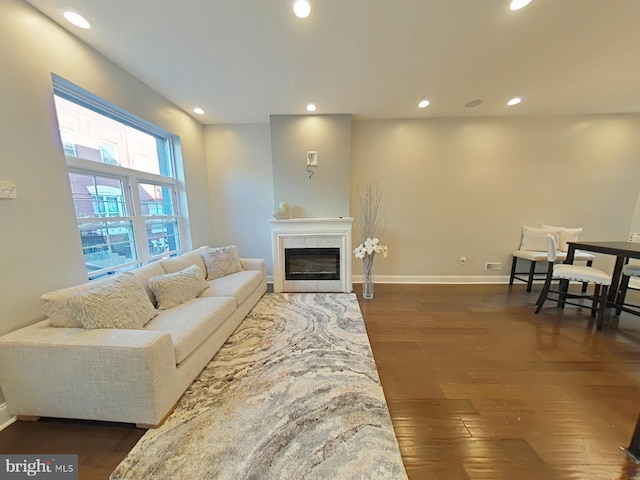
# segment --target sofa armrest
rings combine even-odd
[[[10,414],[90,419],[148,424],[157,424],[175,402],[175,353],[170,335],[165,332],[141,330],[61,328],[51,327],[46,320],[0,337],[0,382]]]
[[[265,260],[262,258],[240,258],[241,267],[245,270],[257,270],[262,271],[264,277],[266,280],[266,271]]]

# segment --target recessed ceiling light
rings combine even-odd
[[[508,107],[509,106],[513,106],[518,104],[521,103],[522,99],[521,97],[515,97],[511,99],[507,102]]]
[[[312,112],[316,111],[316,105],[312,103],[311,103],[307,105],[306,108],[307,111]]]
[[[87,18],[80,14],[72,10],[63,10],[62,13],[65,19],[71,23],[76,26],[83,29],[91,29],[92,25]]]
[[[523,8],[529,4],[532,0],[512,0],[510,4],[510,10],[515,11],[520,9]]]
[[[299,18],[307,18],[310,14],[311,10],[311,6],[308,0],[296,0],[293,6],[293,10],[295,15]]]
[[[418,105],[419,108],[423,108],[427,107],[430,103],[429,100],[425,99],[424,99],[420,101]]]
[[[205,112],[202,108],[198,107],[195,107],[193,110],[193,112],[199,115],[203,115]]]

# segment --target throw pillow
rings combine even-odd
[[[563,252],[568,252],[568,242],[575,242],[578,240],[580,233],[584,230],[581,228],[572,228],[558,227],[546,225],[543,225],[542,228],[555,230],[555,231],[559,232],[559,250]]]
[[[160,263],[166,273],[176,273],[192,265],[197,265],[206,277],[206,268],[201,253],[202,252],[210,247],[204,246],[192,251],[170,258],[161,260]]]
[[[520,250],[540,251],[547,252],[547,235],[553,234],[557,243],[559,240],[559,234],[557,230],[522,226],[522,240]]]
[[[73,317],[80,321],[83,327],[87,329],[117,328],[122,329],[140,329],[157,314],[143,286],[132,273],[127,272],[109,279],[106,283],[100,284],[72,296],[67,301],[67,306]]]
[[[234,244],[229,246],[216,248],[210,248],[202,252],[202,256],[207,270],[207,280],[212,280],[238,272],[242,271],[237,248]]]
[[[69,311],[68,304],[69,298],[86,291],[108,283],[115,278],[110,276],[98,280],[45,293],[41,297],[41,307],[49,319],[51,327],[72,328],[83,328],[82,323]]]
[[[177,272],[155,277],[149,279],[149,285],[155,296],[159,310],[166,310],[177,306],[200,295],[209,286],[204,277],[202,270],[196,264]]]

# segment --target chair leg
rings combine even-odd
[[[607,306],[607,300],[608,286],[603,285],[601,290],[602,290],[599,304],[597,322],[597,329],[598,331],[602,330],[604,317],[604,313]]]
[[[586,293],[587,291],[588,286],[588,282],[583,282],[582,285],[582,293]],[[593,261],[592,260],[588,260],[586,264],[586,266],[591,267],[593,263]]]
[[[544,285],[542,289],[538,299],[536,303],[537,307],[534,314],[538,314],[542,308],[547,298],[552,280],[553,274],[553,265],[554,264],[550,263]]]
[[[527,285],[527,292],[531,292],[533,281],[535,271],[536,263],[535,261],[531,261],[531,263]]]
[[[596,313],[598,310],[598,302],[599,304],[601,285],[599,284],[595,284],[592,303],[591,312],[590,316],[594,318],[596,317]]]
[[[511,272],[510,276],[509,285],[512,286],[514,281],[516,269],[517,261],[518,257],[515,257],[514,255],[512,263]]]
[[[616,310],[615,315],[618,316],[621,314],[621,307],[623,306],[627,291],[630,278],[628,275],[623,275],[620,284],[619,290],[615,301],[616,305]]]

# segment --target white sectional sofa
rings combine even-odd
[[[48,319],[0,337],[0,382],[10,414],[25,418],[56,417],[133,423],[145,427],[159,425],[170,412],[182,394],[267,290],[264,259],[239,259],[241,271],[207,281],[209,287],[196,297],[170,309],[153,311],[156,316],[139,328],[85,328],[81,325],[65,326],[65,320],[51,307],[51,300],[62,301],[109,281],[112,277],[44,295],[44,306],[49,315]],[[142,285],[155,308],[156,302],[149,280],[180,271],[194,264],[207,276],[207,266],[202,257],[207,246],[183,255],[148,265],[132,272]]]

